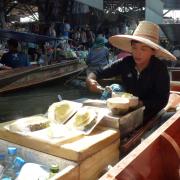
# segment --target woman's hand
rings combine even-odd
[[[87,86],[91,92],[100,93],[102,93],[104,89],[103,87],[102,89],[102,87],[96,80],[87,78],[86,81]]]

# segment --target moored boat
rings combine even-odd
[[[0,94],[4,93],[31,86],[50,81],[67,76],[83,71],[86,67],[84,64],[80,64],[78,60],[69,60],[60,63],[43,66],[38,66],[19,68],[0,73]]]
[[[12,38],[18,40],[18,41],[29,42],[43,45],[41,44],[48,42],[54,42],[54,54],[53,61],[47,59],[47,55],[46,54],[46,59],[44,65],[41,66],[36,64],[29,67],[25,67],[17,68],[10,70],[6,70],[0,71],[0,94],[4,93],[31,86],[39,84],[44,82],[51,81],[56,79],[65,77],[79,72],[84,70],[87,66],[85,64],[80,62],[77,58],[72,58],[61,60],[57,62],[56,51],[57,42],[62,39],[58,38],[55,38],[47,36],[29,33],[12,31],[8,30],[2,30],[1,28],[0,33],[0,39],[5,40]]]

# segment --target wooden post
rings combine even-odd
[[[5,19],[5,15],[4,8],[5,10],[4,0],[1,0],[0,3],[0,28],[4,29],[6,25]]]

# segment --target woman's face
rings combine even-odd
[[[134,58],[136,65],[143,66],[148,65],[149,62],[152,55],[153,56],[155,54],[155,50],[154,50],[145,44],[138,42],[132,42],[131,47],[132,45],[132,54]]]

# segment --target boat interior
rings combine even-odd
[[[179,173],[180,151],[180,137],[179,133],[180,121],[180,111],[179,111],[169,119],[159,128],[150,136],[145,140],[123,159],[105,174],[100,180],[107,179],[132,180],[156,180],[160,179],[169,180],[169,179],[178,180],[179,178]]]

